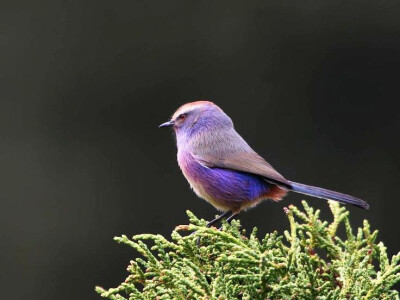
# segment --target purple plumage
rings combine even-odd
[[[198,162],[188,153],[181,153],[178,157],[178,161],[183,173],[193,189],[198,196],[206,200],[222,211],[232,210],[239,211],[243,208],[247,207],[251,207],[259,203],[261,199],[268,198],[268,194],[275,190],[275,186],[267,182],[260,176],[242,172],[219,168],[210,168],[203,165]]]

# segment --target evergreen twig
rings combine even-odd
[[[399,293],[391,288],[400,280],[400,253],[389,259],[383,242],[376,243],[377,231],[371,232],[369,223],[365,221],[354,236],[349,219],[349,212],[336,202],[328,201],[333,215],[333,222],[321,221],[319,217],[319,210],[315,210],[303,201],[303,211],[293,205],[285,209],[291,229],[280,236],[277,232],[267,234],[261,241],[256,237],[257,231],[255,227],[248,238],[240,227],[240,222],[234,220],[231,225],[223,222],[223,231],[206,227],[206,221],[199,219],[188,210],[190,225],[180,225],[172,232],[171,241],[160,235],[144,234],[135,236],[131,239],[123,235],[115,238],[116,242],[127,244],[142,256],[130,262],[128,269],[129,275],[119,287],[106,290],[101,287],[96,287],[96,291],[103,297],[113,299],[311,299],[399,299]],[[338,238],[337,231],[340,226],[345,228],[346,238]],[[201,246],[197,245],[198,236],[201,240]],[[187,235],[188,231],[196,234]]]

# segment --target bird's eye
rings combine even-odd
[[[186,118],[186,114],[180,114],[178,117],[178,119],[183,120]]]

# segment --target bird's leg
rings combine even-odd
[[[213,225],[218,222],[222,219],[230,215],[231,213],[232,215],[232,211],[228,211],[226,212],[225,212],[220,215],[214,219],[208,222],[206,225],[207,228],[211,227]],[[193,234],[196,232],[191,233]]]
[[[238,216],[238,213],[233,213],[231,216],[226,219],[226,222],[231,223],[229,222]]]
[[[229,216],[226,220],[227,223],[230,223],[233,219],[237,217],[239,213],[231,213],[233,214]],[[223,227],[222,226],[218,229],[221,230],[222,230]]]
[[[210,227],[224,218],[231,215],[232,213],[232,211],[227,211],[221,214],[221,215],[210,221],[206,224],[206,227]],[[198,237],[197,242],[198,247],[200,244],[200,237]],[[194,234],[194,233],[195,232],[191,233]],[[230,218],[229,216],[228,219]]]
[[[232,214],[232,211],[228,211],[226,212],[225,212],[216,218],[207,223],[206,227],[211,227],[211,226],[219,221],[224,218]],[[228,220],[230,218],[229,216]]]

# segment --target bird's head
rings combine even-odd
[[[197,101],[185,104],[178,108],[169,121],[162,124],[158,127],[173,127],[179,141],[180,138],[187,138],[197,133],[232,128],[233,124],[230,118],[215,104],[209,101]]]

